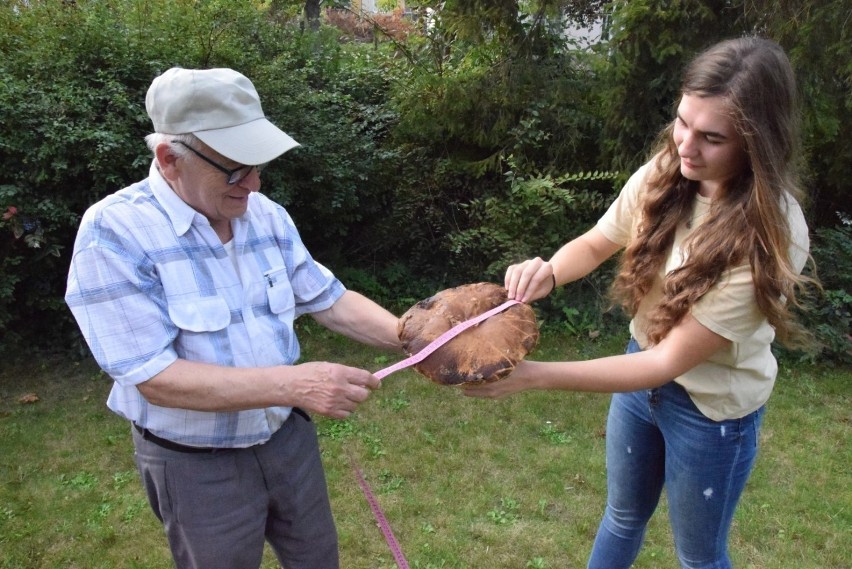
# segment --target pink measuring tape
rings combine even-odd
[[[457,325],[436,338],[416,354],[393,365],[378,371],[373,374],[380,379],[390,374],[420,362],[431,354],[444,344],[464,331],[478,324],[488,318],[505,310],[511,306],[516,304],[520,304],[520,301],[514,300],[508,300],[502,304],[471,319],[465,321]]]
[[[516,300],[508,300],[502,304],[471,319],[465,321],[445,332],[430,343],[416,354],[393,365],[385,368],[374,373],[380,380],[390,374],[418,363],[430,355],[440,347],[464,331],[520,302]],[[350,453],[350,459],[360,486],[383,534],[396,563],[398,569],[409,569],[408,563],[378,502],[364,476]]]
[[[362,490],[375,517],[379,527],[386,541],[396,563],[398,569],[409,569],[409,566],[386,518],[362,472],[355,462],[354,458],[350,455],[352,466]]]

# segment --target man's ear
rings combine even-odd
[[[174,152],[169,143],[163,142],[156,146],[155,150],[155,154],[161,173],[166,180],[171,182],[178,177],[179,169],[177,162],[179,156]]]

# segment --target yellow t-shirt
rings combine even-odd
[[[777,364],[770,347],[775,332],[755,303],[750,265],[746,264],[727,270],[713,288],[692,306],[691,315],[710,330],[731,341],[730,346],[715,353],[702,363],[674,380],[685,388],[700,411],[712,420],[718,421],[743,417],[761,407],[769,399],[777,373]],[[633,174],[617,198],[596,225],[608,239],[625,247],[636,235],[641,212],[640,202],[653,161],[643,166]],[[629,328],[641,347],[648,346],[647,336],[643,331],[648,311],[657,304],[662,294],[662,281],[665,275],[682,264],[683,256],[681,247],[685,238],[702,223],[710,208],[711,200],[696,193],[691,223],[683,223],[677,228],[673,246],[650,291],[640,304]],[[801,271],[807,259],[809,244],[808,230],[801,208],[792,196],[787,196],[786,203],[788,223],[793,236],[790,257],[796,270]]]

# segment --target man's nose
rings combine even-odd
[[[259,167],[253,167],[246,176],[241,179],[237,184],[241,187],[250,191],[255,192],[259,191],[261,185],[260,172]]]

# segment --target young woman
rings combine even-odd
[[[728,535],[734,511],[755,459],[762,416],[776,377],[777,365],[769,346],[774,339],[793,344],[806,336],[788,310],[805,278],[799,275],[808,257],[808,231],[799,203],[794,174],[797,126],[795,79],[788,58],[776,43],[754,37],[721,42],[698,56],[686,70],[673,122],[664,130],[650,161],[634,173],[613,204],[593,229],[563,246],[549,261],[536,258],[508,267],[504,281],[510,298],[531,302],[547,295],[555,286],[579,279],[624,247],[613,294],[632,316],[627,354],[578,362],[524,362],[504,381],[466,389],[466,396],[496,398],[531,389],[614,392],[607,424],[607,505],[588,564],[591,569],[629,568],[637,555],[648,523],[665,485],[677,554],[684,568],[729,568]]]

